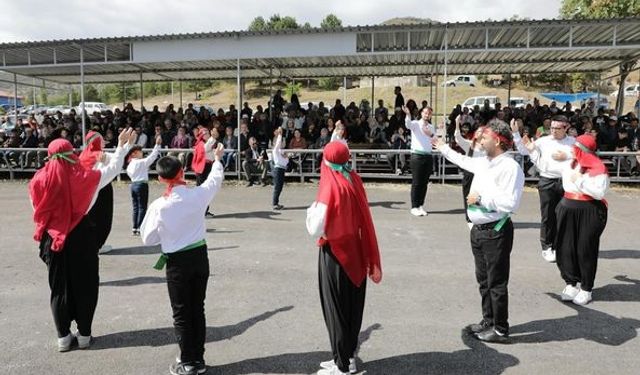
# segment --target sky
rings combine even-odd
[[[474,1],[470,0],[322,0],[317,1],[271,0],[233,0],[229,1],[181,0],[3,0],[0,15],[0,43],[26,41],[146,35],[244,30],[257,15],[266,18],[273,14],[294,16],[300,25],[308,22],[316,28],[327,14],[334,13],[343,21],[343,25],[374,25],[391,18],[408,16],[448,22],[481,21],[486,19],[501,20],[516,15],[532,19],[549,19],[558,17],[560,0],[515,1],[511,0]]]

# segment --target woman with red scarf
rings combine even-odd
[[[199,186],[205,181],[210,174],[214,159],[214,152],[216,148],[216,141],[211,135],[209,130],[205,127],[201,127],[196,135],[196,142],[194,145],[194,154],[192,162],[192,168],[196,175],[196,185]],[[214,215],[210,211],[208,205],[204,217],[213,217]]]
[[[34,210],[33,219],[36,225],[34,239],[39,242],[40,256],[48,268],[51,293],[50,302],[58,337],[58,351],[68,351],[75,337],[81,350],[90,346],[92,322],[98,298],[99,272],[98,252],[99,246],[98,231],[92,217],[88,213],[96,201],[100,190],[114,179],[121,170],[128,146],[135,141],[135,134],[131,129],[120,133],[118,146],[108,164],[97,169],[88,169],[82,166],[69,141],[64,139],[58,139],[51,142],[48,147],[48,161],[43,168],[36,173],[29,184],[30,197]],[[78,332],[73,335],[70,330],[72,321],[76,321]]]
[[[113,195],[113,189],[110,182],[100,190],[96,201],[88,215],[90,216],[96,225],[96,230],[97,241],[101,254],[111,252],[111,246],[105,246],[106,241],[112,229],[114,200]],[[91,130],[86,136],[86,145],[79,157],[79,164],[87,170],[96,170],[108,164],[113,154],[104,152],[105,141],[100,133]]]
[[[603,198],[609,186],[609,179],[606,167],[595,153],[596,147],[596,139],[590,135],[578,136],[573,147],[574,160],[569,168],[564,169],[562,176],[564,195],[556,209],[557,223],[557,236],[554,247],[557,252],[557,263],[562,277],[567,284],[561,295],[562,301],[570,301],[579,305],[584,305],[592,301],[592,293],[597,267],[600,237],[606,226],[608,210],[606,202]]]
[[[376,283],[380,283],[382,276],[381,263],[376,235],[365,191],[361,179],[349,166],[350,155],[347,146],[337,140],[324,147],[319,188],[316,200],[308,210],[306,223],[308,232],[319,241],[319,285],[323,313],[329,334],[332,349],[333,359],[319,364],[323,368],[317,374],[344,374],[356,372],[355,357],[362,320],[365,298],[367,275]]]

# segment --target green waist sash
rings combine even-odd
[[[176,253],[181,252],[192,250],[196,248],[198,248],[204,245],[206,245],[206,243],[205,239],[201,239],[203,240],[198,241],[187,246],[172,253]],[[153,268],[157,270],[162,270],[165,266],[167,262],[168,258],[168,254],[162,253]]]
[[[468,205],[468,210],[477,212],[486,213],[497,213],[497,211],[493,211],[481,206],[477,205]],[[493,229],[497,232],[501,230],[506,222],[509,220],[510,216],[509,214],[506,214],[497,222]]]

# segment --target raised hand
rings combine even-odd
[[[510,122],[510,127],[511,129],[514,134],[518,132],[519,132],[518,124],[517,123],[515,118],[512,118]]]
[[[162,138],[159,134],[157,137],[156,135],[155,144],[157,145],[161,145],[162,143]]]
[[[405,106],[402,106],[402,110],[406,115],[410,116],[411,114],[410,110]]]
[[[132,133],[135,134],[132,143],[135,142],[135,138],[138,135],[134,132],[133,128],[128,128],[124,130],[118,135],[118,147],[123,147],[132,136]]]
[[[217,147],[214,152],[214,155],[215,161],[221,161],[224,154],[224,147],[222,143],[218,143]]]
[[[431,142],[432,142],[432,146],[438,150],[442,150],[440,149],[446,145],[442,138],[434,137]]]
[[[523,144],[528,151],[531,152],[535,151],[536,147],[535,143],[532,141],[531,140],[528,135],[524,135],[526,136],[523,136],[522,141]]]

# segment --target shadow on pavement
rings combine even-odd
[[[514,222],[513,225],[514,225],[514,229],[539,229],[541,226],[541,224],[536,222]]]
[[[511,355],[502,353],[473,338],[463,331],[461,335],[463,343],[469,348],[450,353],[444,352],[425,352],[405,354],[364,363],[359,365],[359,370],[367,374],[384,374],[405,375],[428,374],[500,374],[510,367],[516,366],[520,363],[518,359]],[[289,353],[267,357],[250,359],[223,365],[209,367],[210,373],[224,375],[235,375],[259,373],[286,374],[295,373],[313,373],[319,369],[319,363],[326,360],[330,357],[330,353],[321,351],[302,353]]]
[[[242,212],[226,214],[216,215],[215,218],[218,219],[226,219],[233,218],[237,219],[256,218],[262,219],[284,221],[288,221],[288,220],[277,218],[280,214],[280,213],[272,211],[253,211],[249,212]]]
[[[640,250],[622,249],[618,249],[616,250],[601,250],[599,253],[599,259],[640,259]]]
[[[176,344],[175,332],[173,327],[166,327],[162,328],[147,329],[114,333],[101,336],[95,337],[95,342],[91,347],[92,350],[97,350],[113,348],[141,347],[148,346],[155,347]],[[269,311],[233,325],[218,327],[207,327],[206,332],[206,342],[215,342],[229,339],[242,334],[250,328],[260,322],[266,320],[279,313],[291,310],[294,306],[287,306],[275,310]]]
[[[447,210],[437,211],[428,210],[428,214],[464,214],[465,212],[466,211],[462,208],[459,208],[455,209],[451,209]]]
[[[627,283],[625,284],[609,284],[593,290],[593,296],[595,301],[628,302],[640,302],[640,280],[632,279],[624,275],[619,275],[614,277],[615,280]]]
[[[404,208],[398,207],[392,207],[395,205],[403,205],[407,203],[408,202],[400,201],[382,201],[378,202],[369,202],[369,206],[372,207],[382,207],[388,209],[400,210]]]
[[[578,314],[562,318],[538,320],[511,327],[510,332],[513,343],[535,343],[558,342],[583,339],[604,345],[619,346],[637,337],[637,331],[640,327],[640,320],[628,318],[620,318],[592,309],[591,306],[585,307],[568,302],[563,305],[575,310]],[[558,295],[546,293],[561,303]]]
[[[146,284],[150,284],[165,283],[167,278],[163,277],[151,277],[147,276],[145,277],[136,277],[128,279],[108,281],[104,282],[100,282],[100,287],[109,286],[119,287],[122,286],[133,286]]]

